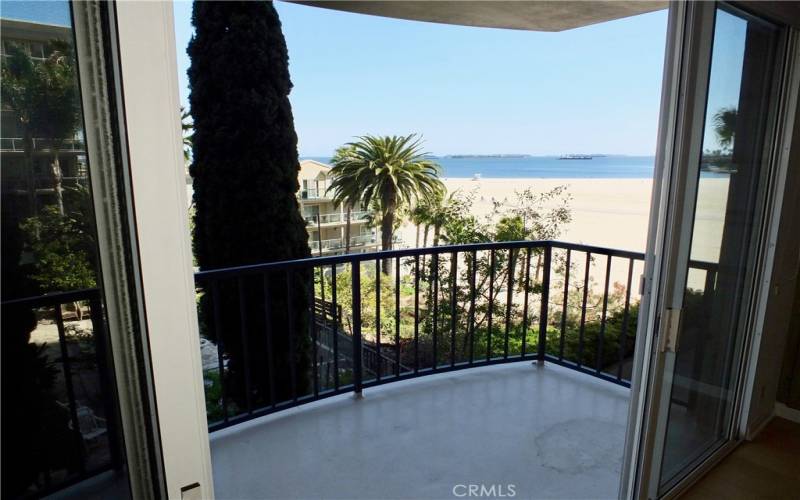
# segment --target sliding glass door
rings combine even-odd
[[[757,248],[756,225],[759,219],[760,195],[768,159],[765,150],[778,28],[765,22],[719,6],[715,14],[710,70],[700,153],[691,170],[695,185],[694,207],[687,255],[682,259],[683,299],[679,317],[669,326],[673,332],[662,329],[663,339],[673,334],[672,345],[663,345],[674,352],[670,393],[666,410],[666,432],[661,463],[659,493],[664,493],[688,471],[727,442],[731,435],[737,382],[744,338],[748,332],[748,307]]]
[[[699,3],[687,7],[683,40],[680,92],[674,154],[671,160],[669,207],[663,244],[660,286],[655,303],[651,412],[645,448],[650,454],[645,488],[638,490],[653,499],[675,494],[684,480],[732,447],[737,442],[737,419],[747,341],[754,328],[752,305],[760,264],[763,260],[761,231],[768,189],[776,107],[779,99],[782,28],[725,4]]]

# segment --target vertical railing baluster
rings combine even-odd
[[[457,284],[457,252],[453,252],[451,255],[451,267],[450,271],[451,277],[451,290],[450,331],[451,342],[450,349],[450,366],[455,367],[455,356],[456,352],[455,348],[456,344],[456,316]]]
[[[619,346],[617,374],[617,381],[621,381],[624,361],[624,358],[627,345],[627,336],[629,317],[631,291],[634,262],[632,258],[628,258],[629,262],[625,298],[624,310],[623,315],[623,320],[619,336]]]
[[[611,265],[611,256],[607,255],[606,271],[604,284],[603,299],[603,303],[601,317],[601,323],[597,341],[597,348],[596,352],[597,356],[595,371],[598,376],[602,370],[604,350],[604,341],[607,317],[608,296],[609,292]]]
[[[243,279],[240,275],[237,279],[237,292],[239,305],[240,327],[240,338],[241,342],[244,376],[246,409],[248,414],[252,413],[253,409],[252,400],[252,391],[250,365],[250,356],[247,327],[247,318],[245,302],[245,293],[244,288]]]
[[[508,278],[507,282],[508,288],[507,290],[505,318],[504,359],[508,359],[509,349],[509,337],[510,331],[511,311],[513,296],[513,281],[515,257],[514,249],[509,249],[508,274]]]
[[[523,326],[521,356],[524,358],[526,354],[527,343],[529,303],[530,273],[530,268],[532,248],[528,247],[526,250],[526,263],[524,287],[523,319]]]
[[[589,278],[591,263],[591,252],[586,252],[586,263],[584,281],[583,298],[582,302],[580,326],[579,331],[579,341],[577,357],[577,364],[580,368],[583,364],[582,361],[582,357],[584,345],[584,337],[585,327],[586,311],[588,296]]]
[[[566,333],[566,325],[568,312],[569,292],[569,281],[571,266],[571,249],[568,248],[566,252],[566,260],[563,299],[561,322],[560,326],[559,347],[559,353],[558,360],[563,361]]]
[[[62,360],[62,365],[70,415],[72,422],[72,429],[76,436],[77,442],[82,443],[83,439],[80,429],[80,423],[77,414],[77,403],[73,384],[71,366],[67,344],[62,311],[62,304],[54,304],[56,324],[58,332],[59,342]],[[79,463],[80,472],[84,473],[86,469],[86,454],[81,447],[81,457]]]
[[[716,276],[716,272],[710,269],[706,269],[706,275],[704,283],[703,296],[703,306],[705,310],[710,311],[713,306],[713,300]]]
[[[264,302],[265,337],[267,354],[267,375],[270,397],[270,405],[274,408],[277,402],[276,399],[273,354],[272,329],[270,290],[268,274],[266,271],[262,276]],[[222,358],[220,356],[220,364]]]
[[[353,341],[353,385],[356,396],[360,397],[362,393],[362,345],[361,328],[362,324],[361,307],[361,275],[360,262],[354,262],[352,268],[352,310],[353,322],[352,327]]]
[[[432,369],[436,371],[438,364],[438,347],[437,343],[438,329],[438,274],[439,254],[435,252],[432,256],[431,261],[433,268],[433,305],[432,345],[433,355]]]
[[[376,329],[375,333],[376,337],[376,350],[377,366],[375,370],[376,376],[376,380],[380,381],[382,373],[381,344],[381,305],[380,301],[381,291],[381,259],[376,259],[375,264],[375,271],[376,275],[375,282],[375,304],[376,310],[375,314],[376,322]]]
[[[714,289],[716,276],[716,272],[706,267],[706,274],[703,292],[702,303],[702,310],[706,311],[706,314],[713,315],[714,301]],[[689,376],[690,380],[701,380],[703,367],[702,363],[695,363],[692,372]],[[698,393],[695,389],[689,392],[687,403],[688,408],[696,408]],[[696,359],[704,359],[706,342],[700,342],[694,355]],[[689,267],[693,269],[692,263],[690,260]]]
[[[220,386],[224,422],[227,422],[229,418],[228,413],[228,405],[225,378],[224,353],[224,345],[223,334],[221,330],[220,305],[219,283],[216,279],[211,282],[213,306],[214,328],[217,344],[218,368],[219,372]]]
[[[414,289],[414,372],[416,375],[419,371],[419,305],[420,261],[419,255],[415,255]]]
[[[318,327],[316,319],[315,300],[315,292],[313,280],[309,289],[309,333],[312,344],[312,366],[313,388],[314,398],[318,397],[319,393],[319,381],[318,358]],[[314,274],[314,270],[312,266],[311,274],[312,278]],[[324,310],[324,301],[323,304],[323,317],[325,313]]]
[[[493,247],[490,251],[490,271],[489,292],[487,324],[487,335],[486,358],[487,362],[491,360],[492,350],[492,338],[494,294],[495,264],[496,258]]]
[[[400,313],[400,258],[396,256],[395,263],[395,376],[400,377],[400,361],[401,357],[400,346],[400,320],[401,322]]]
[[[544,257],[541,300],[541,307],[538,337],[538,361],[544,362],[546,351],[546,333],[548,321],[549,298],[551,263],[551,258],[552,250],[549,242],[544,249]]]
[[[470,343],[469,348],[469,364],[472,365],[474,361],[475,333],[476,299],[476,279],[477,257],[477,251],[473,251],[471,254],[470,290],[470,307],[469,328]]]
[[[296,356],[294,310],[294,301],[293,296],[294,290],[293,273],[288,268],[285,273],[286,281],[287,305],[287,318],[290,371],[290,379],[293,403],[298,400],[296,363]]]
[[[108,343],[108,333],[106,329],[99,289],[91,297],[89,301],[93,336],[95,343],[95,355],[98,367],[98,376],[103,399],[103,403],[109,437],[109,444],[112,464],[115,469],[121,467],[123,463],[119,430],[118,409],[118,401],[116,397],[115,380],[113,369],[113,360]]]
[[[320,270],[320,285],[321,299],[324,305],[325,301],[325,297],[324,276],[324,269],[321,265]]]
[[[340,318],[339,319],[337,300],[337,271],[336,264],[331,265],[331,271],[332,279],[331,288],[333,320],[332,333],[333,352],[334,386],[335,391],[338,391],[340,387],[339,366],[339,356],[338,339],[339,333],[338,329]],[[354,268],[358,263],[353,263]]]

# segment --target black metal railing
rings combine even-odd
[[[19,486],[35,496],[44,495],[106,471],[121,467],[122,461],[117,409],[108,337],[103,316],[100,291],[96,288],[7,301],[2,303],[3,330],[4,396],[8,409],[3,409],[4,427],[15,434],[7,439],[39,454],[18,471],[20,476],[33,483]],[[16,452],[9,450],[9,456],[16,456]]]
[[[210,430],[323,398],[419,376],[486,365],[526,360],[555,363],[624,386],[629,387],[639,302],[636,276],[643,272],[644,257],[642,253],[554,241],[521,241],[442,246],[334,256],[236,267],[195,273],[203,335],[216,343],[216,367],[205,371]],[[716,269],[713,264],[694,262],[690,269],[704,273],[700,288],[706,296],[714,292]]]

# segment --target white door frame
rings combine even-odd
[[[114,353],[130,481],[133,498],[214,498],[213,488],[188,221],[180,117],[172,3],[166,2],[113,1],[73,2],[83,97],[92,170],[102,171],[102,175],[92,175],[93,194],[98,214],[98,237],[103,265],[103,280]],[[132,269],[117,268],[124,252],[132,252]],[[150,392],[151,404],[142,407],[139,390]],[[141,332],[143,346],[133,346],[132,329]],[[131,238],[128,244],[117,236],[127,231]],[[116,109],[102,108],[105,102],[115,102]],[[124,301],[136,303],[133,312]],[[118,144],[110,147],[116,132]],[[139,360],[136,352],[145,352]]]
[[[667,221],[672,208],[669,202],[674,197],[673,165],[676,154],[678,123],[681,118],[679,103],[685,99],[686,90],[681,87],[681,76],[685,58],[683,41],[685,35],[688,4],[683,2],[671,2],[669,6],[668,21],[657,146],[644,270],[641,283],[640,320],[637,327],[628,422],[625,443],[619,497],[629,499],[637,498],[640,470],[649,466],[650,455],[646,453],[645,418],[650,393],[648,381],[651,377],[650,353],[653,349],[654,337],[647,332],[653,332],[657,321],[656,310],[650,305],[657,303],[660,289],[653,286],[661,281],[661,272],[665,258],[662,250],[668,229]]]
[[[116,23],[128,145],[131,184],[145,308],[168,497],[214,498],[199,341],[199,334],[188,220],[180,119],[177,68],[172,4],[167,2],[144,2],[127,1],[116,3]]]

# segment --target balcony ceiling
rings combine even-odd
[[[301,1],[295,2],[329,9],[394,18],[469,26],[557,32],[664,9],[668,6],[668,1],[531,1],[527,2],[515,1],[404,1],[400,2],[384,1]]]

